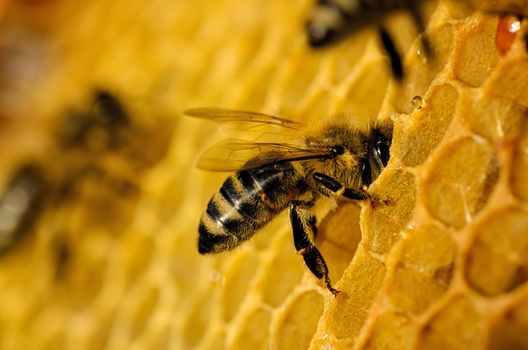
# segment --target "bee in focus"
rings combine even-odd
[[[261,127],[272,126],[280,130],[294,132],[287,142],[254,142],[235,139],[227,139],[215,145],[203,154],[198,163],[199,168],[216,171],[237,171],[226,179],[219,191],[213,196],[201,218],[199,229],[198,250],[200,254],[217,253],[233,249],[250,238],[282,211],[289,208],[289,212],[295,248],[302,255],[307,266],[318,279],[323,279],[329,291],[335,295],[339,292],[332,287],[325,260],[312,241],[317,233],[316,219],[312,208],[323,196],[331,200],[345,199],[354,201],[377,200],[369,195],[366,189],[378,176],[387,164],[390,157],[390,146],[392,138],[392,124],[388,122],[362,127],[355,125],[344,119],[333,120],[319,127],[304,128],[302,124],[283,118],[252,112],[215,109],[192,109],[185,111],[187,115],[224,124],[234,123],[246,130],[254,131]]]
[[[389,56],[392,74],[398,80],[402,80],[404,74],[401,57],[390,35],[380,22],[386,14],[399,10],[408,10],[414,19],[419,33],[423,33],[425,29],[424,21],[418,7],[418,1],[412,0],[317,0],[316,6],[306,24],[306,30],[309,44],[315,48],[328,45],[343,39],[347,36],[372,24],[378,24],[381,41],[384,49]],[[431,50],[428,41],[422,36],[422,45],[427,55]]]

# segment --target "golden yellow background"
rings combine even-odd
[[[388,28],[405,57],[407,78],[400,86],[392,81],[374,27],[368,27],[335,47],[313,52],[305,43],[304,23],[313,6],[312,0],[150,0],[79,1],[29,0],[3,3],[0,36],[0,182],[5,186],[14,170],[25,161],[39,164],[56,189],[79,164],[95,164],[103,171],[95,177],[83,177],[73,182],[74,194],[66,200],[47,203],[32,231],[0,259],[0,349],[431,349],[528,349],[528,183],[527,91],[528,57],[520,34],[507,55],[500,58],[495,48],[496,15],[478,11],[484,1],[436,1],[423,3],[428,20],[427,33],[435,54],[432,58],[422,54],[410,16],[403,12],[386,19]],[[237,108],[274,113],[309,123],[336,113],[366,122],[375,118],[392,118],[396,125],[389,166],[371,188],[372,194],[393,199],[388,206],[343,204],[336,212],[322,218],[317,242],[341,293],[335,299],[308,271],[294,249],[286,214],[281,216],[236,251],[212,257],[198,256],[196,245],[198,220],[211,195],[218,189],[226,175],[199,171],[192,165],[202,151],[223,136],[210,124],[181,116],[185,108],[207,106]],[[54,130],[69,108],[88,108],[92,92],[97,86],[116,93],[129,112],[135,132],[130,140],[131,154],[110,154],[100,157],[61,148]],[[525,1],[487,1],[487,10],[526,9]],[[135,190],[124,195],[114,188],[126,179]],[[136,154],[145,154],[148,161],[134,162]]]

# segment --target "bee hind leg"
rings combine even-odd
[[[324,259],[309,237],[309,232],[316,233],[315,216],[309,211],[309,205],[299,201],[292,201],[290,204],[290,217],[292,228],[295,248],[302,255],[306,265],[315,276],[319,279],[324,279],[327,289],[335,295],[336,297],[339,291],[333,288],[330,280],[328,268]]]

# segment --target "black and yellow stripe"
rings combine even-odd
[[[287,207],[292,191],[298,190],[299,184],[293,181],[295,171],[290,163],[268,166],[239,172],[227,178],[220,189],[209,202],[206,211],[202,216],[199,228],[199,253],[203,254],[220,252],[232,249],[251,237],[256,231],[268,223],[279,213]]]

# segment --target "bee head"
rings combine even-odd
[[[360,129],[351,125],[344,120],[341,122],[338,120],[321,127],[315,129],[306,135],[305,140],[306,145],[310,147],[329,150],[331,157],[310,163],[310,166],[316,171],[328,175],[349,186],[356,184],[362,181],[361,171],[363,164],[368,163],[368,149],[369,141],[368,134]]]

